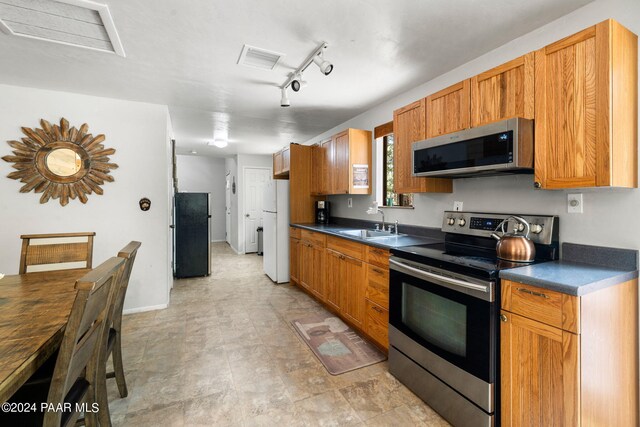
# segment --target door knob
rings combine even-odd
[[[245,214],[245,217],[249,218],[247,217],[251,216],[249,214]]]

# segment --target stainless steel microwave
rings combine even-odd
[[[477,127],[416,142],[412,146],[413,176],[444,177],[454,178],[481,175],[492,175],[508,173],[533,173],[533,120],[518,118],[509,119]]]

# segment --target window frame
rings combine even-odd
[[[377,163],[381,165],[382,170],[381,179],[381,194],[382,200],[379,200],[379,206],[382,208],[413,208],[413,194],[396,193],[396,198],[399,204],[395,205],[387,205],[388,195],[387,180],[388,172],[387,167],[388,151],[389,147],[388,140],[388,136],[394,134],[393,121],[391,121],[374,128],[374,137],[377,142],[381,138],[382,148],[382,157],[381,162]],[[405,205],[401,204],[403,200],[406,200],[404,196],[409,196],[410,204]]]

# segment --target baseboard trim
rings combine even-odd
[[[240,255],[244,253],[239,252],[233,245],[229,244],[230,248],[237,254]]]
[[[222,239],[220,240],[212,240],[211,243],[222,243],[227,241],[223,239]]]
[[[122,310],[124,315],[138,313],[150,311],[159,310],[168,308],[168,304],[159,304],[161,305],[150,306],[140,307]]]

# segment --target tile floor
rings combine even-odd
[[[294,286],[272,284],[262,272],[262,258],[255,255],[238,256],[225,244],[214,244],[213,250],[212,275],[207,278],[176,280],[169,309],[125,316],[123,323],[123,349],[129,395],[126,399],[119,399],[114,379],[109,381],[110,405],[113,424],[117,426],[399,426],[448,426],[446,422],[388,373],[386,362],[332,377],[296,334],[289,322],[310,312],[324,310],[318,303]]]

